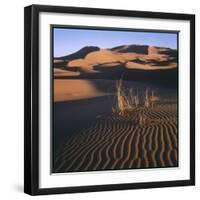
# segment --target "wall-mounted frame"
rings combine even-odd
[[[33,5],[25,8],[25,90],[24,173],[24,192],[33,195],[101,191],[163,187],[194,185],[195,181],[195,16],[188,14],[165,13],[87,8]]]

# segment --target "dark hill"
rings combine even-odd
[[[68,61],[76,59],[84,58],[88,53],[92,53],[91,52],[100,50],[100,48],[95,46],[87,46],[80,49],[80,50],[76,52],[69,55],[55,58],[53,59],[57,60],[61,60]]]

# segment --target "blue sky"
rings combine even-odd
[[[145,32],[121,31],[95,30],[81,29],[59,28],[54,28],[54,36],[53,40],[54,44],[54,57],[64,56],[75,52],[85,46],[97,46],[101,48],[110,48],[121,45],[135,44],[146,45],[166,47],[177,49],[177,33],[167,33]]]

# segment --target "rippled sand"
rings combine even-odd
[[[178,138],[177,115],[177,101],[171,102],[162,102],[154,107],[149,109],[139,108],[134,111],[132,115],[124,117],[117,116],[112,114],[108,115],[103,115],[97,116],[95,121],[91,125],[79,130],[68,137],[66,141],[55,154],[54,167],[54,172],[66,172],[102,170],[131,169],[143,168],[170,167],[174,167],[178,166]],[[143,112],[146,118],[146,122],[139,126],[139,113]]]

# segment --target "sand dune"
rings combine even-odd
[[[112,65],[113,69],[113,74],[115,74],[114,68],[115,66],[117,71],[120,65],[122,67],[125,69],[150,70],[165,70],[177,68],[177,50],[162,47],[158,47],[143,45],[124,45],[116,47],[109,49],[101,49],[97,47],[84,47],[78,51],[71,55],[65,56],[58,58],[54,58],[54,68],[60,68],[65,71],[69,71],[69,74],[63,72],[63,77],[65,76],[76,77],[83,74],[88,74],[99,73],[97,66],[104,67],[104,74],[108,68],[108,71]],[[61,72],[58,74],[55,70],[55,77],[61,77]]]
[[[55,60],[69,61],[72,60],[79,58],[83,58],[89,53],[94,51],[98,51],[99,49],[99,47],[93,46],[86,46],[82,48],[76,52],[69,55],[55,58]]]
[[[156,66],[152,66],[148,64],[142,64],[130,62],[127,62],[126,65],[127,68],[131,69],[135,69],[148,70],[161,70],[172,69],[176,67],[177,65],[177,63],[173,62],[165,66],[158,66],[160,65]]]
[[[87,80],[79,80],[75,79],[75,80],[60,79],[56,79],[55,81],[54,79],[54,102],[66,101],[73,100],[82,99],[86,99],[99,96],[104,96],[108,94],[105,92],[99,91],[92,83],[91,85],[91,81]],[[109,82],[108,80],[107,82]]]
[[[55,77],[61,77],[72,76],[76,76],[80,75],[80,72],[78,71],[72,71],[66,70],[55,68],[54,67],[54,72],[53,72]]]
[[[151,109],[138,108],[133,115],[126,117],[112,115],[106,116],[98,116],[93,124],[75,133],[67,139],[66,143],[59,149],[55,157],[54,168],[56,173],[57,172],[90,171],[95,170],[129,169],[142,168],[167,167],[174,167],[178,165],[178,144],[177,115],[177,106],[176,102],[164,102]],[[139,125],[138,121],[140,112],[143,112],[147,119],[144,125]]]
[[[72,100],[87,99],[101,96],[105,96],[113,94],[116,92],[116,88],[117,80],[112,80],[92,79],[54,79],[54,102],[70,101]],[[147,84],[138,83],[140,82],[135,82],[123,81],[124,86],[129,88],[132,87],[136,87],[145,88]],[[150,83],[149,86],[151,86]]]
[[[149,70],[162,69],[162,68],[167,69],[166,67],[170,67],[173,68],[177,66],[176,62],[172,62],[167,60],[170,58],[166,55],[157,53],[160,51],[157,50],[149,50],[149,54],[145,55],[136,53],[129,52],[121,53],[104,49],[100,49],[102,50],[92,52],[86,55],[87,56],[83,59],[78,59],[70,61],[67,66],[72,67],[74,66],[79,67],[83,70],[90,69],[91,71],[94,70],[93,66],[99,65],[110,64],[114,63],[123,64],[126,66],[126,62],[131,63],[132,68],[138,69],[137,68],[138,62],[140,62],[139,64],[141,69],[145,70]],[[158,66],[154,67],[154,63],[159,62],[165,62],[163,61],[168,61],[168,63],[166,63],[164,67],[162,66],[156,65]],[[152,47],[149,47],[149,49],[152,49]],[[147,65],[148,63],[148,67],[147,69]]]

